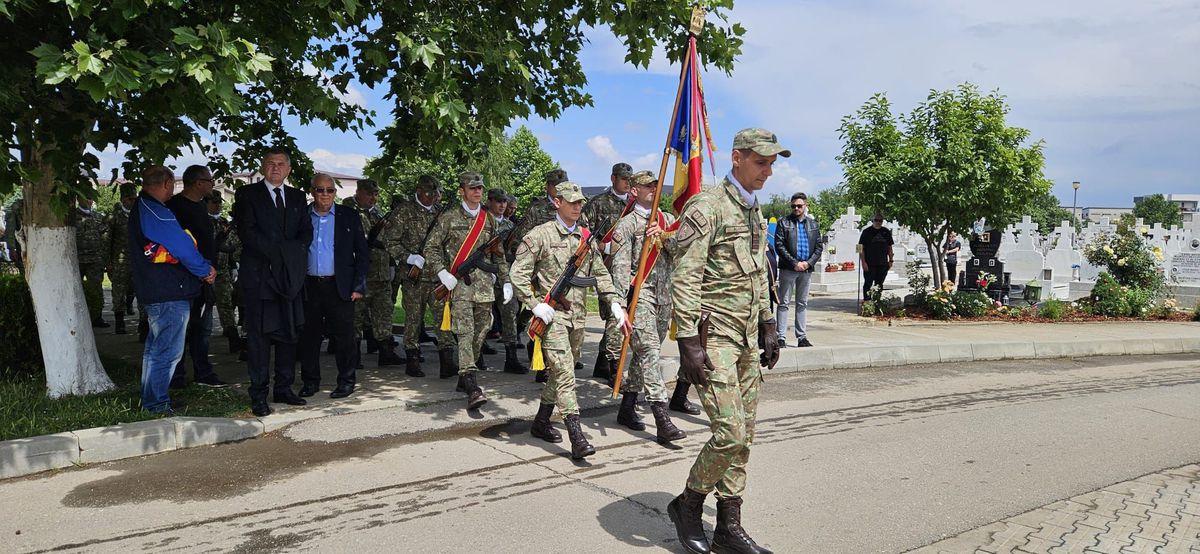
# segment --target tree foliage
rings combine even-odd
[[[1133,211],[1133,218],[1141,218],[1145,226],[1152,226],[1156,223],[1161,223],[1163,227],[1169,228],[1173,225],[1182,226],[1182,217],[1179,206],[1169,201],[1160,193],[1141,197],[1140,201],[1135,204]]]
[[[1077,217],[1081,212],[1077,211],[1073,218],[1071,210],[1061,207],[1058,198],[1048,191],[1046,193],[1036,196],[1028,207],[1027,213],[1021,215],[1030,215],[1033,222],[1037,223],[1040,232],[1045,235],[1061,225],[1063,221],[1072,222],[1078,226]]]
[[[1006,126],[1005,119],[1009,109],[1000,93],[981,94],[976,86],[968,83],[947,91],[931,91],[926,100],[905,116],[894,117],[885,94],[876,94],[854,114],[845,117],[839,130],[844,146],[838,160],[842,163],[850,196],[857,207],[883,210],[885,216],[913,230],[926,240],[936,277],[940,281],[944,272],[940,247],[948,230],[969,231],[975,221],[985,218],[992,227],[1001,227],[1018,219],[1038,196],[1046,194],[1051,185],[1043,175],[1042,141],[1025,144],[1030,134],[1026,129]]]

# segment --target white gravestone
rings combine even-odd
[[[1055,232],[1058,236],[1054,249],[1046,254],[1045,264],[1053,270],[1053,281],[1057,283],[1065,283],[1072,280],[1074,266],[1082,264],[1082,255],[1074,248],[1074,228],[1068,221],[1063,221]]]
[[[1179,284],[1184,285],[1200,285],[1200,252],[1183,252],[1175,254],[1171,259],[1170,272],[1170,278]]]

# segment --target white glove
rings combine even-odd
[[[610,306],[613,316],[616,321],[616,327],[623,327],[626,323],[627,319],[627,315],[624,309],[619,304],[614,302]]]
[[[611,241],[609,242],[604,244],[604,247],[603,252],[606,256],[611,254],[611,249],[612,243]]]
[[[458,280],[452,274],[445,270],[441,270],[437,275],[442,284],[449,290],[452,291],[458,285]]]
[[[511,283],[505,283],[502,288],[502,303],[505,304],[509,303],[513,297],[513,287]]]
[[[555,310],[552,307],[545,303],[539,303],[533,307],[532,311],[533,315],[539,318],[548,326],[553,320],[555,314]]]
[[[417,254],[410,254],[407,259],[407,263],[418,268],[423,268],[425,260],[421,255]]]

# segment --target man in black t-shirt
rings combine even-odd
[[[193,165],[185,169],[182,176],[184,187],[182,191],[169,199],[165,204],[175,216],[180,226],[191,235],[201,255],[212,265],[216,266],[217,252],[214,220],[210,217],[207,199],[213,189],[214,181],[210,170],[203,166]],[[216,376],[208,358],[215,294],[212,284],[204,283],[201,287],[201,294],[193,299],[185,338],[185,353],[190,355],[194,371],[194,382],[202,385],[220,387],[227,384]],[[177,364],[169,386],[174,389],[182,388],[187,385],[185,355]]]
[[[873,215],[871,225],[862,231],[859,242],[860,248],[860,263],[864,276],[863,299],[877,299],[878,295],[873,298],[870,295],[870,289],[877,284],[881,293],[883,286],[884,280],[893,263],[893,239],[891,230],[882,226],[883,218],[881,213],[877,212]]]

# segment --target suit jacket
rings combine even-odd
[[[298,261],[295,256],[279,256],[286,249],[292,251],[301,247],[305,253],[313,237],[313,232],[306,195],[298,189],[284,185],[284,199],[285,207],[282,219],[275,205],[273,196],[264,180],[239,188],[235,194],[233,217],[242,248],[238,273],[238,284],[247,294],[246,299],[279,299],[273,288],[267,285],[272,278],[271,261],[273,255],[278,262],[283,259],[288,274],[304,276],[307,272],[306,261],[302,256]]]
[[[345,301],[350,301],[352,292],[366,293],[366,280],[370,254],[360,215],[355,209],[344,205],[340,205],[334,208],[334,254],[333,258],[335,282],[339,296]]]
[[[807,272],[813,271],[815,265],[821,258],[823,247],[819,234],[819,227],[815,219],[806,214],[803,220],[798,221],[794,216],[788,216],[778,221],[775,232],[775,248],[778,259],[779,268],[794,271],[795,265],[801,261],[806,261],[809,265]],[[804,224],[807,231],[809,247],[809,257],[803,260],[798,260],[796,244],[799,224]]]

